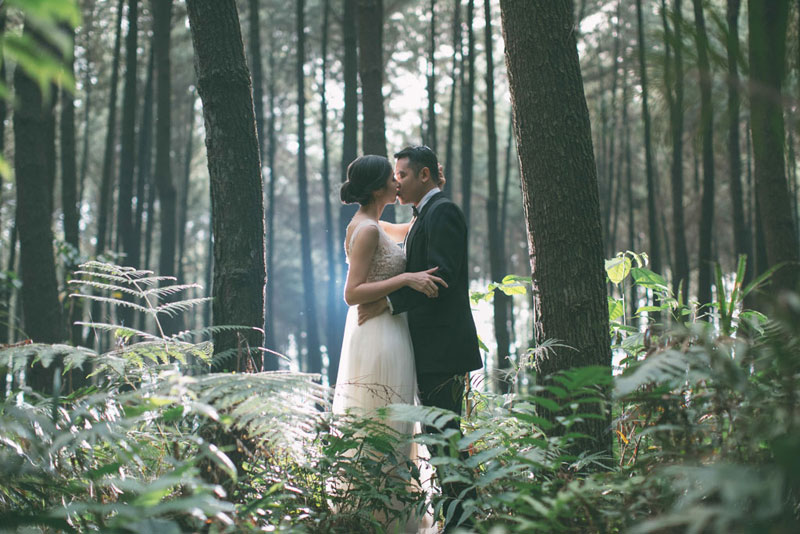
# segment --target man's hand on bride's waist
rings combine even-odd
[[[378,316],[388,310],[388,303],[385,297],[375,301],[358,305],[358,325],[361,325],[368,320]]]

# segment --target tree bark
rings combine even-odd
[[[474,0],[468,0],[465,17],[467,30],[467,56],[462,58],[462,63],[466,60],[466,72],[462,72],[461,127],[461,202],[467,228],[470,224],[472,185],[473,157],[474,127],[473,121],[474,115],[475,60],[474,13]]]
[[[728,25],[727,48],[728,72],[728,119],[729,123],[728,140],[729,172],[730,179],[731,199],[733,211],[734,247],[736,256],[747,255],[747,267],[745,273],[745,284],[752,280],[753,260],[749,244],[750,242],[749,229],[746,224],[741,176],[742,172],[740,141],[740,79],[738,69],[738,62],[740,53],[739,42],[739,28],[738,23],[740,11],[741,0],[727,0],[726,15]]]
[[[657,273],[662,273],[662,263],[656,200],[657,195],[653,165],[653,158],[651,142],[651,121],[649,109],[648,90],[648,78],[646,69],[645,52],[644,26],[642,10],[642,0],[636,0],[638,40],[639,68],[641,88],[642,114],[644,125],[644,140],[646,175],[647,193],[648,228],[650,268]]]
[[[267,262],[266,270],[267,274],[265,312],[265,347],[272,351],[277,351],[277,337],[275,332],[274,309],[274,290],[276,282],[276,274],[274,266],[275,248],[274,228],[275,214],[275,191],[276,171],[275,156],[276,152],[275,115],[275,102],[276,96],[275,79],[277,75],[275,65],[276,48],[274,33],[270,33],[270,43],[268,93],[269,118],[267,125],[267,135],[268,141],[267,162],[269,170],[269,180],[267,196],[266,225]],[[265,352],[262,365],[265,371],[279,370],[277,355],[273,352]]]
[[[775,0],[771,2],[762,2],[749,0],[748,4],[750,74],[750,105],[756,198],[759,208],[768,265],[772,267],[783,262],[791,262],[778,271],[772,278],[776,289],[797,289],[800,272],[797,262],[799,257],[797,234],[793,221],[784,160],[784,125],[782,105],[782,84],[785,74],[786,42],[789,0]]]
[[[301,234],[301,252],[304,304],[304,312],[306,325],[308,360],[308,373],[320,373],[322,369],[314,283],[314,267],[311,256],[311,234],[309,220],[308,186],[306,171],[305,106],[306,99],[304,89],[305,39],[305,0],[298,0],[296,12],[297,36],[297,49],[296,77],[298,96],[298,180],[299,218]],[[365,140],[367,135],[366,104],[365,94]],[[380,111],[381,124],[383,122],[381,98]],[[364,47],[367,42],[362,42],[361,52],[364,53]],[[365,30],[359,26],[359,36]],[[374,76],[373,65],[368,70]],[[362,85],[364,81],[363,68],[362,67]],[[370,46],[376,47],[373,40]],[[372,113],[377,113],[376,109],[372,109]],[[383,20],[381,15],[377,20]],[[377,76],[380,78],[380,68]],[[369,52],[374,55],[374,50]],[[380,93],[380,85],[377,92]]]
[[[190,95],[187,117],[187,136],[184,157],[183,179],[180,194],[178,225],[177,262],[177,278],[180,283],[185,283],[184,268],[184,264],[186,233],[186,228],[188,221],[188,214],[191,178],[191,169],[194,153],[193,146],[194,148],[195,115],[194,104],[196,96],[193,90]]]
[[[622,98],[622,122],[624,130],[623,132],[625,176],[628,222],[627,226],[628,232],[627,238],[628,250],[637,251],[636,234],[636,230],[635,205],[633,191],[631,135],[628,118],[629,96],[629,85],[627,77],[627,66],[624,71]],[[628,304],[626,307],[627,320],[632,321],[638,305],[638,289],[636,285],[631,284],[628,288]]]
[[[148,60],[141,119],[139,128],[136,188],[136,209],[134,217],[134,240],[135,244],[132,249],[131,263],[140,267],[141,258],[141,245],[145,204],[147,206],[146,195],[153,189],[152,178],[152,145],[153,123],[153,88],[154,52],[151,46]],[[148,268],[147,261],[141,267]],[[147,217],[149,223],[151,217]]]
[[[14,73],[14,87],[19,103],[13,118],[15,155],[14,160],[17,179],[17,224],[19,233],[22,288],[22,302],[25,334],[35,342],[51,343],[64,342],[64,337],[53,246],[54,238],[51,226],[55,175],[55,130],[54,99],[46,100],[37,82],[28,76],[24,69],[18,66]],[[54,377],[60,377],[55,362],[46,368],[38,364],[29,367],[27,381],[34,390],[42,392],[54,392]],[[46,47],[43,37],[26,20],[22,34]]]
[[[675,249],[673,268],[672,290],[676,297],[681,286],[684,297],[684,302],[688,302],[690,291],[690,278],[688,254],[685,231],[685,223],[683,199],[683,142],[684,120],[684,80],[682,28],[683,24],[682,9],[682,0],[674,0],[673,9],[674,24],[671,31],[668,21],[666,2],[662,0],[662,17],[665,35],[665,52],[664,73],[670,121],[670,131],[672,142],[671,177],[673,242]],[[672,44],[674,42],[674,64],[671,57]]]
[[[495,118],[493,43],[491,8],[490,0],[484,0],[486,64],[487,107],[486,111],[487,125],[487,148],[488,162],[487,174],[488,188],[487,211],[490,261],[490,273],[493,281],[498,282],[506,275],[505,258],[504,234],[500,232],[499,209],[498,167],[497,138]],[[496,366],[499,374],[495,377],[496,390],[506,393],[510,391],[511,383],[506,376],[511,366],[509,359],[508,307],[509,297],[499,290],[495,290],[493,300],[495,337],[497,344],[497,355]]]
[[[437,152],[437,135],[436,114],[435,107],[436,103],[435,76],[435,59],[436,41],[435,37],[436,27],[436,0],[430,0],[430,17],[431,15],[428,55],[427,89],[428,103],[428,110],[426,136],[426,144],[435,152]]]
[[[616,157],[616,133],[618,128],[617,117],[617,92],[619,76],[619,59],[621,39],[620,35],[621,27],[621,0],[617,4],[614,42],[613,49],[611,97],[610,109],[611,123],[608,142],[607,179],[608,184],[607,199],[608,212],[605,227],[609,234],[607,250],[608,254],[614,254],[616,245],[615,240],[616,235],[615,224],[612,219],[616,214],[614,202],[616,198],[614,192],[620,190],[620,181],[617,176],[618,172],[615,167]]]
[[[116,142],[117,93],[118,85],[121,42],[122,13],[125,0],[119,0],[117,7],[116,33],[110,83],[110,91],[105,145],[102,168],[100,195],[98,202],[98,213],[97,236],[94,254],[98,256],[106,250],[108,238],[108,228],[109,210],[113,201],[114,165],[114,154]],[[97,305],[93,303],[93,316],[97,319],[99,310]]]
[[[698,65],[700,80],[701,108],[700,115],[700,129],[702,144],[703,187],[701,205],[701,217],[699,233],[699,253],[698,300],[702,306],[711,302],[712,271],[714,259],[712,248],[714,213],[714,184],[715,178],[713,144],[713,118],[711,73],[708,52],[708,44],[702,0],[693,0],[695,20],[695,38],[698,51]]]
[[[362,89],[363,125],[363,153],[387,156],[386,146],[384,105],[382,92],[383,72],[383,0],[358,0],[357,20],[359,73]]]
[[[240,356],[249,357],[241,351],[248,348],[256,354],[263,341],[263,336],[259,331],[264,322],[264,283],[266,278],[264,259],[264,216],[258,140],[256,132],[250,73],[247,67],[235,0],[187,0],[187,8],[194,48],[198,92],[202,100],[212,200],[212,217],[214,241],[213,325],[242,325],[253,329],[236,333],[221,332],[214,335],[214,349],[216,355],[240,347]],[[221,362],[225,369],[242,371],[249,367],[249,361],[228,359]]]
[[[451,72],[452,81],[449,108],[447,134],[445,154],[445,163],[444,172],[447,179],[444,190],[445,195],[452,198],[453,180],[452,170],[454,167],[454,161],[453,148],[455,132],[456,110],[455,105],[457,97],[457,91],[459,75],[458,71],[459,65],[459,55],[461,51],[460,0],[454,0],[452,36],[453,40],[453,60]]]
[[[551,0],[531,10],[528,0],[500,0],[515,129],[522,179],[523,204],[526,218],[533,283],[536,341],[557,340],[570,348],[555,348],[551,355],[536,363],[542,377],[565,369],[588,365],[611,366],[603,250],[596,169],[593,152],[588,110],[585,99],[573,26],[574,20],[570,0]],[[595,438],[580,444],[589,450],[610,454],[610,414],[602,406],[585,406],[599,415],[599,419],[588,419],[573,429]]]
[[[158,274],[162,276],[172,276],[176,275],[177,199],[176,187],[173,182],[170,163],[171,145],[171,89],[170,44],[172,0],[153,0],[153,44],[155,50],[156,100],[156,136],[155,181],[159,199],[160,233],[159,261]],[[177,317],[165,317],[160,321],[166,334],[175,333],[179,323]]]

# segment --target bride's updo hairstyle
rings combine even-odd
[[[364,155],[354,160],[347,168],[347,179],[340,188],[340,200],[346,204],[357,203],[363,206],[369,204],[372,200],[372,193],[383,188],[394,169],[386,157],[374,155]]]

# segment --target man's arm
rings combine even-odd
[[[446,282],[448,287],[439,287],[439,299],[453,290],[455,279],[462,266],[466,244],[467,231],[464,219],[459,209],[455,204],[448,202],[443,203],[433,206],[426,222],[428,231],[428,247],[426,253],[426,267],[438,267],[436,274]],[[406,291],[410,288],[402,288],[389,294],[389,298],[393,314],[401,313],[415,308],[428,302],[428,298],[424,295],[414,291]]]

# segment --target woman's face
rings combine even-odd
[[[386,182],[383,188],[380,189],[375,192],[375,199],[383,205],[392,204],[396,201],[397,193],[397,183],[393,171],[387,178]]]

